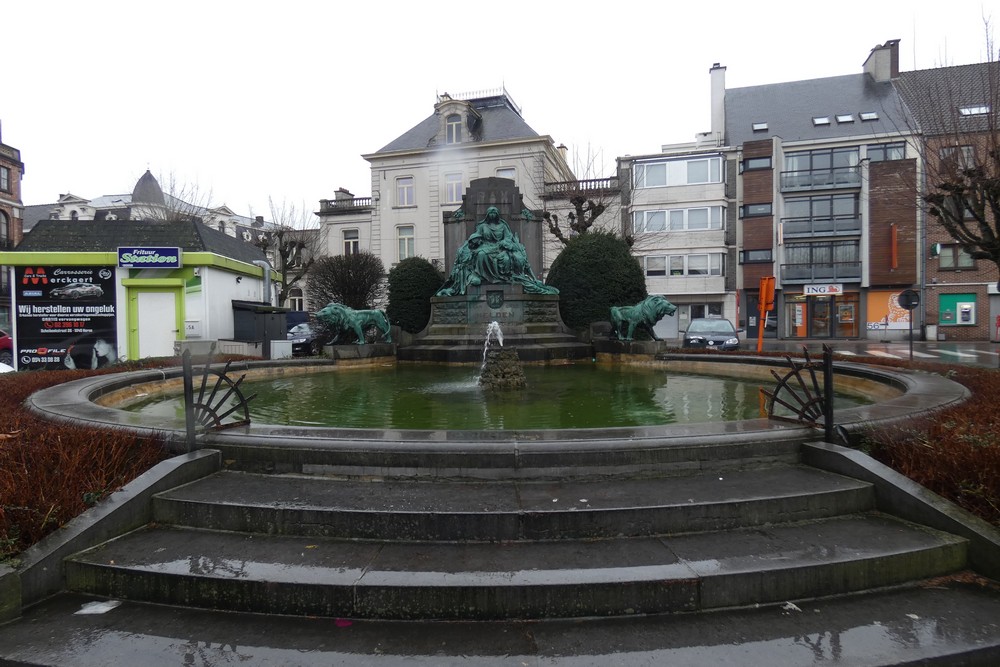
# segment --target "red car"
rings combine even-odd
[[[11,337],[7,332],[0,330],[0,362],[9,366],[13,366],[13,341]]]

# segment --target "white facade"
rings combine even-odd
[[[537,134],[526,125],[505,90],[463,99],[440,96],[433,115],[379,151],[362,156],[371,164],[371,197],[357,198],[342,188],[334,200],[322,200],[319,215],[330,255],[369,250],[381,258],[387,270],[406,257],[422,256],[442,268],[446,265],[443,214],[461,209],[464,194],[472,180],[491,177],[513,178],[529,209],[542,210],[545,183],[575,179],[562,152],[556,148],[551,137]],[[546,243],[542,267],[532,267],[543,274],[559,248]]]
[[[620,159],[620,179],[630,186],[624,224],[634,240],[633,252],[644,269],[648,293],[663,295],[679,308],[675,315],[661,320],[656,333],[665,338],[672,338],[685,328],[690,319],[698,317],[722,317],[738,323],[736,295],[728,286],[735,284],[736,265],[732,260],[727,231],[731,225],[726,188],[726,157],[720,149],[708,150],[691,145],[664,146],[664,153]]]

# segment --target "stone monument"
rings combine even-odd
[[[431,317],[428,325],[411,345],[398,349],[398,358],[402,360],[447,362],[473,362],[480,358],[486,329],[491,322],[498,322],[511,346],[517,348],[521,361],[544,361],[592,357],[592,347],[581,343],[560,318],[558,290],[540,280],[536,271],[542,267],[543,226],[540,221],[540,213],[528,210],[513,179],[486,178],[472,181],[458,210],[443,214],[447,280],[431,302]]]

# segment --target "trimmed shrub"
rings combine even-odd
[[[555,259],[549,271],[546,283],[560,289],[560,311],[565,324],[578,331],[583,331],[593,322],[608,321],[610,307],[636,304],[647,296],[644,274],[639,262],[632,256],[628,244],[618,236],[604,231],[592,231],[572,239]]]
[[[425,327],[430,319],[431,309],[430,299],[441,287],[445,280],[441,273],[427,260],[421,257],[413,257],[400,261],[388,274],[388,304],[385,312],[390,323],[398,326],[410,333],[417,333]]]

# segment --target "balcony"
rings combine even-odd
[[[861,219],[856,215],[845,215],[820,218],[781,218],[781,226],[783,239],[798,238],[804,238],[822,236],[842,236],[859,235],[861,231]]]
[[[324,199],[320,199],[320,208],[319,215],[335,215],[358,212],[360,210],[371,208],[373,204],[373,197],[357,197],[355,198],[344,198],[332,200]]]
[[[859,281],[861,277],[861,261],[844,262],[797,264],[781,264],[781,282],[786,283],[826,282],[835,281]]]
[[[582,195],[586,197],[599,197],[620,192],[620,185],[617,176],[605,178],[577,180],[564,182],[550,182],[544,184],[544,198],[566,198],[576,195]]]
[[[785,192],[790,191],[817,190],[860,187],[861,181],[860,166],[843,167],[781,172],[781,190]]]

